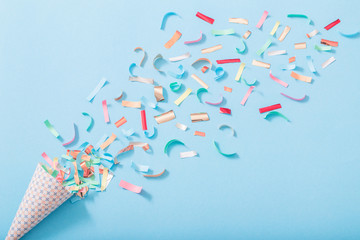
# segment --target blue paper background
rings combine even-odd
[[[255,1],[38,1],[0,1],[0,97],[1,115],[0,228],[1,238],[5,237],[30,179],[43,150],[52,158],[66,151],[44,126],[43,121],[48,118],[66,141],[73,137],[73,121],[78,125],[80,138],[75,147],[85,141],[96,143],[103,134],[116,133],[120,139],[108,149],[112,154],[128,143],[113,123],[124,116],[129,120],[121,129],[135,128],[140,136],[132,140],[148,141],[153,149],[153,155],[138,149],[121,160],[121,165],[113,169],[116,175],[105,193],[92,193],[86,199],[75,204],[67,202],[26,235],[25,239],[280,239],[360,239],[360,223],[359,100],[360,83],[358,75],[359,39],[347,39],[340,36],[338,30],[348,32],[359,30],[359,1]],[[136,68],[133,73],[145,77],[151,77],[167,90],[167,100],[159,105],[165,112],[173,108],[177,119],[158,126],[152,116],[159,114],[156,110],[146,108],[149,127],[156,126],[159,134],[154,140],[146,140],[141,131],[140,113],[138,109],[126,109],[113,100],[123,89],[126,93],[126,100],[137,101],[143,96],[153,100],[152,86],[128,81],[128,68],[131,63],[140,61],[143,55],[132,51],[137,46],[143,47],[149,56],[144,68]],[[179,108],[173,102],[179,95],[170,91],[168,86],[174,79],[162,76],[152,68],[152,60],[159,52],[166,58],[180,55],[191,51],[192,57],[182,62],[189,75],[182,83],[196,91],[200,86],[189,76],[194,72],[210,85],[209,94],[203,94],[203,99],[216,101],[220,92],[227,99],[224,106],[232,109],[232,116],[219,114],[217,107],[200,104],[193,93]],[[249,82],[257,78],[260,83],[244,107],[239,103],[249,87],[233,81],[239,64],[223,65],[229,77],[214,83],[213,73],[203,74],[189,65],[201,56],[214,60],[240,57],[247,65],[244,75]],[[282,44],[276,39],[270,50],[288,49],[288,55],[271,57],[264,54],[263,61],[271,63],[273,74],[290,85],[287,89],[271,80],[266,69],[251,66],[252,59],[263,60],[254,53],[269,39],[269,33],[278,19],[281,24],[277,37],[285,25],[292,26],[291,32]],[[231,36],[215,37],[210,34],[211,29],[223,29],[232,27],[241,35],[250,28],[252,35],[246,42],[250,51],[245,55],[238,55],[234,48],[240,46],[237,38]],[[288,58],[295,55],[302,74],[314,77],[313,84],[296,81],[289,76],[290,72],[280,70],[279,66],[287,63]],[[129,167],[131,161],[149,165],[156,172],[167,169],[168,175],[160,179],[146,179]],[[290,119],[291,124],[278,117],[269,123],[259,113],[257,108],[282,103],[281,112]],[[313,48],[322,38],[339,41],[339,46],[330,53],[318,53]],[[188,149],[180,146],[173,148],[169,158],[163,152],[164,144],[174,137],[186,142]],[[89,103],[85,99],[103,76],[111,82]],[[144,193],[140,195],[124,190],[117,185],[121,179],[143,187]],[[228,159],[218,154],[212,144],[213,139],[217,139],[225,152],[237,151],[240,158]],[[203,111],[209,112],[210,121],[192,124],[189,114]],[[178,30],[184,35],[169,51],[162,46]],[[305,19],[287,19],[287,13],[305,13],[313,19],[315,26],[309,26]],[[182,18],[170,17],[163,32],[159,29],[163,15],[169,11],[176,11]],[[238,137],[234,138],[216,128],[225,122],[235,128]],[[108,99],[111,124],[105,124],[101,104],[102,99]],[[316,76],[310,73],[305,60],[305,55],[311,55],[320,75]],[[197,39],[201,30],[207,37],[203,44],[184,46],[183,41]],[[201,157],[180,160],[179,151],[196,150]],[[199,50],[220,43],[224,45],[223,49],[205,56]],[[280,96],[281,91],[295,97],[310,96],[307,102],[295,102]],[[243,17],[249,20],[249,26],[228,23],[228,17]],[[95,125],[90,133],[85,132],[90,120],[80,114],[84,111],[89,113],[95,118]],[[216,23],[211,25],[195,17],[197,11],[214,18]],[[265,9],[270,14],[261,30],[254,28]],[[337,61],[324,70],[319,65],[332,55]],[[309,44],[307,50],[294,50],[293,43],[305,41]],[[328,31],[322,28],[338,18],[342,23]],[[176,121],[188,125],[190,130],[183,132],[174,127]],[[310,40],[304,36],[315,28],[322,33]],[[175,70],[179,64],[162,64],[163,70]],[[206,138],[192,136],[195,130],[206,131]],[[234,88],[232,93],[223,92],[223,85]]]

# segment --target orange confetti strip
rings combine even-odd
[[[164,46],[165,48],[169,49],[179,40],[182,35],[179,31],[176,31],[172,37]]]
[[[230,92],[231,93],[232,92],[232,88],[231,88],[224,86],[224,91]]]
[[[322,44],[334,47],[338,47],[338,42],[334,41],[327,40],[325,39],[321,39],[321,44]]]
[[[201,70],[204,74],[209,68],[210,67],[205,66],[201,68]]]
[[[115,121],[115,126],[118,128],[127,122],[126,118],[124,117],[121,118],[121,119],[116,122]]]
[[[311,77],[306,76],[298,74],[293,71],[292,71],[290,76],[298,80],[303,81],[309,83],[311,83],[312,79]]]
[[[113,132],[112,134],[105,142],[100,145],[100,148],[103,150],[109,146],[117,137]]]
[[[294,55],[293,57],[289,58],[289,63],[295,62],[296,58]]]
[[[126,107],[135,108],[141,108],[141,102],[139,101],[140,102],[128,101],[123,100],[122,102],[122,106]]]
[[[165,169],[160,173],[152,175],[147,175],[149,174],[142,175],[145,177],[158,177],[165,173],[166,169]]]
[[[194,136],[198,136],[205,137],[205,132],[197,131],[195,131],[194,134]]]

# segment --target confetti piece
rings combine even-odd
[[[135,170],[139,172],[143,172],[145,173],[149,171],[149,166],[137,164],[135,162],[131,161],[131,167]]]
[[[93,119],[88,113],[84,112],[83,111],[82,115],[89,117],[91,120],[89,125],[86,130],[87,130],[88,133],[92,128],[94,121]]]
[[[179,16],[177,17],[181,18],[181,16],[174,12],[169,12],[165,14],[162,20],[162,21],[161,25],[160,30],[164,30],[165,29],[165,25],[167,20],[170,16]]]
[[[260,56],[261,55],[262,55],[265,50],[271,45],[272,41],[271,39],[268,39],[266,43],[255,53]]]
[[[231,115],[231,109],[227,108],[222,108],[221,106],[220,109],[219,113],[227,114]]]
[[[360,35],[360,32],[359,31],[352,33],[344,33],[339,31],[339,34],[344,37],[350,38],[354,38]]]
[[[147,130],[146,114],[145,110],[141,110],[141,118],[142,126],[142,130]]]
[[[294,45],[295,49],[306,49],[306,42],[301,42],[303,43],[295,43]]]
[[[225,128],[229,128],[232,132],[232,135],[230,136],[235,136],[235,130],[230,126],[226,124],[223,124],[219,126],[218,129],[221,130]]]
[[[244,106],[248,98],[255,87],[256,86],[250,86],[247,92],[243,98],[241,102],[241,106],[242,104]]]
[[[123,96],[123,92],[121,90],[121,95],[118,97],[113,99],[116,101],[119,101]]]
[[[129,72],[132,77],[136,77],[138,76],[134,75],[132,71],[134,70],[132,69],[136,67],[136,63],[132,63],[129,67]]]
[[[123,100],[122,102],[122,106],[132,108],[141,108],[141,103],[140,101],[136,102],[132,101],[127,101]]]
[[[148,143],[142,142],[130,142],[129,145],[133,145],[135,147],[140,147],[145,151],[149,150],[150,148]]]
[[[181,152],[180,154],[180,158],[188,158],[193,157],[198,155],[199,154],[195,151],[189,151],[187,152]]]
[[[69,141],[63,144],[62,145],[62,146],[66,146],[69,145],[74,142],[74,139],[75,141],[77,131],[76,130],[76,125],[74,122],[73,126],[74,124],[74,137]]]
[[[313,62],[311,56],[306,56],[308,66],[311,72],[316,73],[317,72],[313,64]]]
[[[203,121],[208,121],[209,119],[209,117],[207,113],[192,113],[194,114],[190,114],[192,123]]]
[[[204,88],[199,88],[197,91],[197,98],[198,98],[200,103],[202,103],[202,101],[200,95],[201,93],[208,92],[208,90]]]
[[[315,29],[316,30],[314,30],[311,32],[305,35],[309,38],[309,39],[313,37],[319,33],[319,31]]]
[[[192,74],[191,77],[195,80],[203,87],[207,89],[209,88],[207,84],[197,76],[194,74]]]
[[[201,41],[203,36],[203,34],[200,30],[200,38],[195,40],[187,41],[184,42],[184,44],[190,44],[197,43]]]
[[[232,23],[236,23],[241,24],[248,25],[248,21],[247,19],[239,18],[229,18],[229,22]]]
[[[224,91],[230,92],[231,93],[232,92],[232,88],[231,88],[224,86]]]
[[[171,39],[166,43],[165,43],[164,47],[168,49],[169,49],[179,40],[182,35],[179,31],[176,31]]]
[[[156,99],[157,102],[163,101],[164,100],[163,91],[163,87],[161,86],[154,86],[154,95]]]
[[[209,68],[207,66],[203,66],[201,69],[201,70],[204,74]]]
[[[340,19],[338,19],[333,22],[324,27],[326,30],[329,30],[335,26],[340,23]]]
[[[149,177],[153,178],[158,177],[164,174],[166,170],[165,168],[163,171],[157,174],[151,175],[147,175],[149,174],[142,175],[145,177]]]
[[[131,77],[130,75],[129,80],[129,81],[133,81],[134,83],[134,81],[148,84],[154,84],[154,79],[145,78],[141,77]]]
[[[188,127],[185,125],[180,123],[176,123],[176,125],[175,126],[181,130],[186,131]]]
[[[315,45],[314,48],[318,51],[331,51],[332,49],[332,47],[330,46],[321,46]]]
[[[291,29],[289,26],[286,26],[278,39],[281,43],[285,38]]]
[[[237,48],[235,48],[238,54],[244,54],[246,52],[247,48],[246,44],[245,43],[242,39],[240,39],[241,45],[241,49]]]
[[[99,149],[101,144],[105,141],[108,137],[105,133],[100,139],[96,145],[95,144],[96,149]]]
[[[295,62],[296,61],[296,57],[294,55],[293,57],[289,58],[289,63]]]
[[[102,103],[104,118],[106,123],[109,123],[110,122],[109,117],[108,109],[106,100],[103,100]]]
[[[336,60],[334,57],[331,57],[323,63],[321,65],[323,69],[330,65],[332,63]]]
[[[165,72],[161,70],[157,67],[156,68],[156,63],[159,59],[163,59],[163,56],[161,54],[157,54],[153,60],[153,66],[158,72],[163,73]]]
[[[101,191],[104,191],[106,188],[106,182],[108,175],[108,168],[104,167],[103,172],[103,176],[101,186]]]
[[[105,142],[100,145],[100,148],[103,150],[109,146],[117,137],[113,132],[112,134]]]
[[[338,42],[334,41],[327,40],[325,39],[321,39],[321,44],[322,44],[334,47],[338,47]]]
[[[252,65],[265,68],[269,69],[271,65],[269,63],[261,62],[262,61],[253,60],[252,63]]]
[[[191,57],[191,54],[188,52],[184,54],[176,57],[169,58],[169,61],[174,62],[180,61],[188,58]]]
[[[271,32],[270,31],[270,35],[274,36],[274,35],[276,32],[280,24],[280,21],[276,21],[276,22]]]
[[[194,66],[195,64],[202,61],[207,61],[210,65],[210,70],[212,67],[212,63],[209,59],[205,58],[200,58],[198,59],[191,64],[191,66],[195,67]]]
[[[241,62],[240,59],[236,58],[237,59],[230,59],[216,60],[217,64],[223,64],[230,63]]]
[[[223,76],[224,78],[225,72],[222,67],[217,67],[215,70],[216,77],[214,77],[215,81],[216,81],[222,78]]]
[[[48,156],[44,151],[41,155],[44,159],[51,167],[55,165],[54,164],[50,157],[48,157]]]
[[[182,141],[175,139],[171,139],[173,140],[168,141],[165,146],[164,149],[164,153],[168,155],[169,155],[169,148],[171,145],[178,144],[185,146],[185,145]]]
[[[309,83],[311,83],[312,79],[312,78],[307,76],[301,75],[292,71],[290,76],[298,80],[303,81]]]
[[[246,31],[242,37],[246,40],[247,39],[248,39],[251,34],[251,31],[247,30],[249,31]]]
[[[183,78],[185,71],[182,65],[179,65],[178,70],[179,68],[180,72],[179,74],[174,73],[170,71],[166,72],[169,73],[167,74],[174,78],[179,79]]]
[[[212,105],[216,106],[214,105],[220,105],[223,101],[223,97],[224,96],[220,95],[220,101],[218,102],[213,103],[211,102],[205,101],[206,104]]]
[[[182,85],[182,83],[178,82],[172,82],[171,84],[170,82],[170,86],[169,84],[171,90],[174,92],[176,92],[180,90]]]
[[[139,47],[137,47],[133,50],[136,52],[140,50],[144,53],[143,57],[139,65],[142,66],[143,66],[144,61],[146,57],[146,53],[143,48]]]
[[[273,105],[261,108],[259,110],[260,113],[268,112],[273,110],[281,108],[281,104],[276,104],[274,105]]]
[[[209,53],[222,49],[222,45],[220,44],[217,45],[212,47],[211,47],[203,49],[201,51],[202,54]]]
[[[271,70],[270,70],[269,74],[270,78],[274,80],[276,82],[285,87],[288,87],[288,84],[285,82],[284,82],[281,80],[272,75]]]
[[[194,134],[194,136],[198,136],[205,137],[205,132],[197,131],[195,131]]]
[[[290,99],[297,101],[301,101],[305,99],[306,97],[306,95],[304,95],[304,97],[298,99],[296,98],[291,97],[283,93],[279,93],[282,95]]]
[[[245,67],[245,63],[241,63],[239,67],[238,71],[235,77],[235,80],[238,81],[240,80],[242,74]]]
[[[135,193],[140,193],[142,191],[142,187],[134,185],[123,180],[121,180],[119,184],[119,186],[125,189]]]
[[[280,68],[283,70],[294,70],[296,68],[296,64],[289,64],[287,65],[282,65]]]
[[[270,51],[268,52],[268,56],[273,56],[287,54],[287,51],[285,50],[279,50],[275,51]]]
[[[152,108],[155,109],[157,108],[157,103],[154,103],[147,100],[148,99],[143,96],[141,99],[141,101],[145,104],[143,105],[147,105]]]
[[[128,145],[128,146],[120,150],[120,151],[116,154],[119,155],[125,152],[129,151],[134,150],[134,146],[132,145]]]
[[[284,115],[279,112],[275,111],[272,111],[268,113],[264,118],[264,119],[269,120],[270,120],[272,117],[277,116],[284,118],[286,121],[290,122],[290,120],[284,116]]]
[[[214,22],[214,19],[211,18],[199,12],[197,12],[196,15],[197,17],[211,24],[215,23]]]
[[[265,21],[268,15],[268,11],[264,11],[262,16],[256,26],[259,30],[260,29]]]
[[[237,153],[233,153],[227,154],[222,152],[219,147],[217,142],[214,140],[213,143],[214,141],[214,145],[217,151],[222,155],[226,157],[232,157],[237,155]]]
[[[175,101],[173,102],[178,106],[189,96],[192,91],[193,90],[189,88]]]
[[[61,137],[60,136],[59,134],[54,128],[49,121],[50,120],[45,120],[44,123],[45,125],[52,134],[57,138]]]
[[[288,14],[287,17],[290,18],[304,18],[308,20],[308,24],[310,25],[312,21],[308,16],[301,14]]]
[[[218,30],[212,30],[211,32],[214,36],[218,36],[229,35],[235,34],[235,30],[231,28],[230,29]]]
[[[247,79],[241,78],[246,85],[249,86],[253,86],[257,85],[257,80],[255,79],[253,83],[249,83],[245,80]]]
[[[146,129],[144,132],[145,137],[149,139],[151,139],[156,135],[157,131],[157,130],[154,126],[153,129],[153,134],[150,135],[148,131]]]
[[[175,115],[173,110],[171,110],[169,111],[157,116],[154,116],[155,119],[158,124],[164,123],[169,121],[175,119],[176,116]]]
[[[92,101],[96,95],[100,90],[101,89],[105,86],[107,82],[106,78],[102,78],[98,84],[91,93],[90,93],[86,99],[88,100],[86,101],[92,102]]]

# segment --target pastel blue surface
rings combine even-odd
[[[73,122],[78,125],[79,137],[73,149],[86,140],[94,144],[105,134],[116,133],[120,139],[110,146],[108,153],[114,153],[128,144],[120,129],[134,128],[138,134],[132,140],[149,142],[154,153],[147,153],[138,148],[120,160],[121,164],[114,168],[115,177],[104,193],[91,193],[86,199],[74,204],[66,202],[26,235],[25,239],[360,239],[360,202],[359,119],[360,115],[359,38],[350,39],[339,36],[338,31],[350,32],[359,29],[359,1],[255,1],[42,1],[9,1],[0,2],[0,104],[1,108],[0,239],[5,237],[35,168],[44,151],[52,158],[64,154],[65,148],[44,126],[43,121],[48,118],[66,142],[73,137]],[[202,94],[202,100],[216,101],[222,93],[225,98],[224,106],[232,109],[232,116],[220,114],[218,107],[199,103],[196,94],[192,94],[178,107],[173,102],[186,88],[177,93],[170,92],[169,83],[177,80],[160,74],[152,67],[152,60],[160,52],[166,59],[189,52],[193,57],[180,62],[187,71],[187,77],[180,81],[195,92],[201,86],[189,76],[194,72],[209,85],[209,93]],[[113,100],[124,90],[126,100],[139,101],[142,96],[154,101],[152,86],[128,81],[130,63],[140,63],[143,54],[132,50],[140,45],[149,54],[144,68],[134,68],[134,75],[153,78],[166,89],[166,101],[159,103],[160,111],[146,107],[149,130],[155,125],[159,131],[154,139],[146,139],[141,130],[140,110],[123,107]],[[244,107],[239,103],[249,87],[234,81],[239,63],[222,65],[228,75],[215,83],[213,71],[205,74],[189,65],[199,57],[207,57],[212,60],[238,57],[247,64],[243,76],[250,82],[257,78],[259,83]],[[274,41],[269,50],[287,49],[287,55],[258,57],[255,53],[267,40],[276,20],[282,22],[277,37],[287,24],[292,28],[284,42]],[[247,41],[248,53],[240,56],[234,49],[241,46],[238,38],[233,36],[212,36],[210,30],[232,28],[241,36],[248,29],[253,33]],[[289,71],[279,70],[295,54],[299,73],[313,77],[314,81],[310,84],[291,79]],[[279,111],[290,119],[290,124],[280,117],[270,121],[264,120],[258,109],[281,102],[283,108]],[[166,167],[168,174],[159,179],[146,179],[130,167],[131,161],[151,167],[156,174]],[[286,89],[269,78],[267,69],[250,66],[253,59],[271,63],[273,75],[290,84]],[[330,52],[317,53],[313,48],[322,38],[339,41],[339,46]],[[153,116],[172,109],[176,112],[176,120],[157,126]],[[110,81],[89,104],[85,99],[103,76]],[[121,179],[144,187],[141,195],[124,190],[118,186]],[[187,145],[172,147],[169,158],[163,152],[164,144],[173,137],[181,140]],[[190,113],[209,112],[210,122],[190,123]],[[227,153],[236,151],[240,157],[230,159],[219,155],[213,145],[214,138],[218,141],[222,150]],[[169,51],[162,46],[172,37],[176,29],[184,35]],[[287,13],[302,13],[309,16],[316,25],[308,25],[305,19],[287,19]],[[108,102],[111,124],[105,124],[101,103],[105,98]],[[210,54],[202,55],[199,50],[221,43],[224,49]],[[249,20],[249,26],[228,23],[229,17],[242,17]],[[197,150],[199,157],[179,159],[179,151]],[[177,12],[181,17],[169,16],[164,32],[160,30],[162,18],[169,11]],[[185,46],[183,41],[198,39],[200,30],[207,36],[200,44]],[[307,67],[306,55],[311,55],[319,75],[313,75]],[[236,129],[236,138],[231,137],[228,131],[218,131],[218,126],[225,123]],[[270,14],[261,30],[254,28],[265,9]],[[195,17],[197,10],[213,18],[215,22],[211,25]],[[166,62],[160,66],[162,70],[176,72],[179,63]],[[299,99],[306,93],[309,97],[306,102],[296,102],[281,96],[280,91]],[[95,120],[93,130],[85,132],[90,120],[81,113],[88,112]],[[327,32],[322,28],[338,18],[342,23]],[[332,55],[337,60],[324,70],[320,65]],[[118,130],[113,124],[123,116],[129,121]],[[293,44],[306,41],[309,46],[304,50],[294,50]],[[188,125],[190,130],[183,132],[175,127],[176,121]],[[320,30],[321,34],[309,40],[305,35],[315,29]],[[207,132],[205,138],[193,136],[195,130]],[[234,88],[232,93],[223,92],[223,85]]]

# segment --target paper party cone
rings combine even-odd
[[[8,233],[6,240],[15,239],[13,240],[19,239],[28,232],[58,207],[73,195],[53,177],[43,169],[42,165],[39,163],[33,175],[30,183],[27,189]]]

